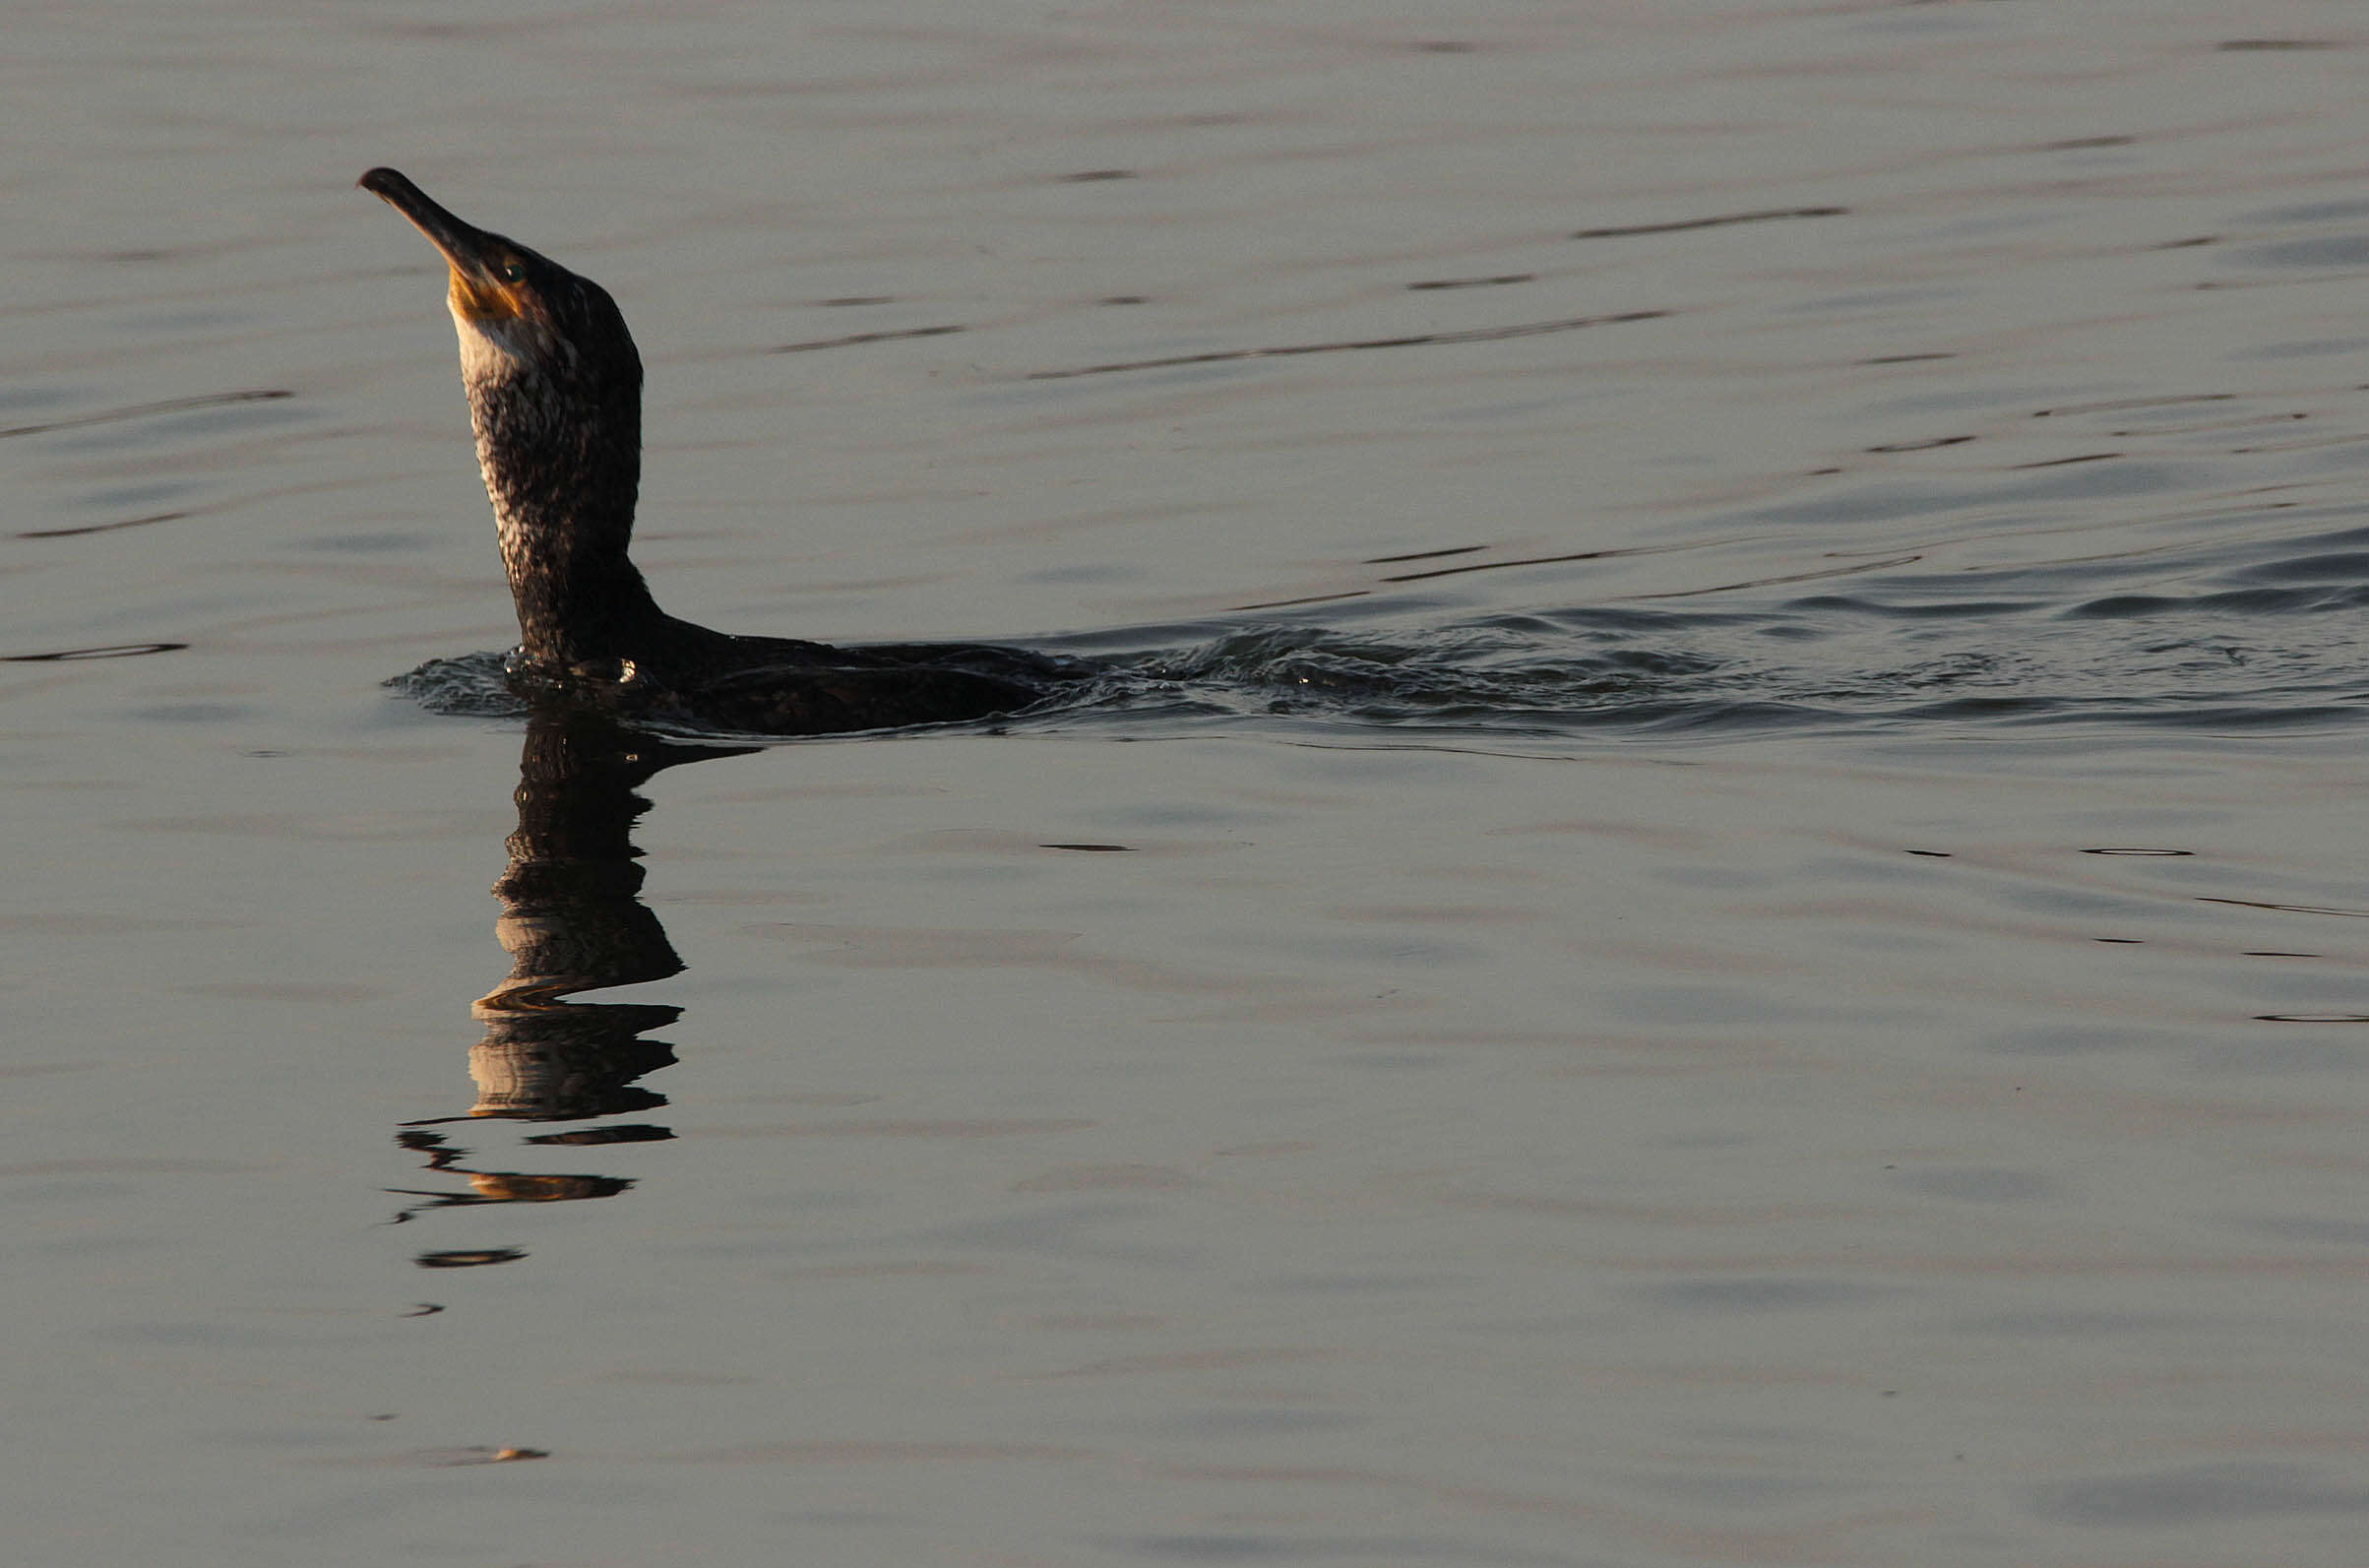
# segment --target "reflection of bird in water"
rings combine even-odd
[[[375,168],[359,181],[421,228],[450,264],[450,296],[476,440],[523,637],[509,669],[521,687],[614,711],[757,733],[805,734],[973,720],[1027,708],[1075,675],[1055,660],[1010,649],[954,644],[840,649],[810,642],[726,635],[666,615],[627,557],[639,479],[642,366],[623,318],[606,290],[526,247],[459,220],[393,168]]]
[[[432,1208],[607,1197],[631,1188],[631,1180],[607,1175],[529,1172],[470,1163],[481,1157],[452,1143],[444,1127],[474,1122],[576,1123],[660,1109],[666,1099],[638,1081],[676,1060],[670,1046],[648,1035],[678,1021],[681,1008],[657,1002],[575,1000],[580,994],[665,978],[684,968],[656,915],[640,900],[643,876],[631,830],[649,802],[635,791],[662,770],[700,760],[744,754],[753,748],[683,744],[633,732],[597,713],[547,705],[530,717],[521,757],[517,830],[508,839],[509,863],[493,889],[503,908],[496,934],[512,965],[510,975],[472,1009],[485,1034],[468,1054],[477,1099],[467,1114],[409,1121],[398,1137],[434,1170],[468,1176],[469,1192],[402,1190]],[[606,1121],[526,1136],[525,1144],[574,1149],[666,1140],[673,1135],[661,1125]],[[421,1260],[428,1267],[510,1261],[512,1254],[436,1253]]]
[[[487,1033],[469,1055],[480,1095],[473,1115],[570,1121],[664,1103],[634,1081],[674,1061],[670,1048],[645,1035],[675,1023],[681,1009],[661,1002],[572,1001],[582,993],[659,980],[684,968],[656,915],[639,898],[645,875],[630,831],[649,802],[634,791],[666,767],[738,753],[733,748],[690,746],[633,734],[594,713],[545,710],[530,718],[521,757],[517,831],[508,838],[509,864],[492,890],[503,906],[496,936],[512,961],[511,974],[472,1009]]]

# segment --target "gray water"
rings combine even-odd
[[[2352,831],[2369,724],[2357,634],[2369,583],[2369,33],[2353,6],[2163,0],[1606,6],[1014,6],[142,8],[102,3],[10,17],[0,397],[6,811],[5,1517],[12,1565],[977,1565],[1265,1560],[1380,1564],[2351,1565],[2368,1519],[2368,901]],[[987,638],[1101,661],[1092,691],[1007,724],[739,749],[529,723],[480,675],[512,630],[429,249],[351,180],[377,162],[606,284],[651,364],[642,561],[669,610],[728,629],[843,641]]]

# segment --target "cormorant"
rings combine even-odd
[[[664,614],[627,556],[640,473],[642,363],[621,314],[604,288],[513,240],[467,225],[393,168],[379,167],[357,182],[402,213],[435,244],[451,268],[449,297],[480,461],[522,636],[507,664],[511,681],[528,694],[717,729],[793,735],[975,720],[1027,708],[1078,673],[1053,659],[1013,649],[961,645],[840,648],[804,641],[725,635]]]

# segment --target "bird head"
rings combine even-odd
[[[580,371],[626,382],[638,393],[642,367],[621,314],[605,289],[513,239],[473,227],[443,208],[398,170],[379,166],[357,182],[395,207],[436,246],[450,268],[448,302],[460,336],[466,376],[471,384],[529,376],[573,379]]]

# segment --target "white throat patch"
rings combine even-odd
[[[470,385],[507,380],[522,368],[528,356],[522,350],[526,324],[516,319],[504,320],[468,316],[455,308],[453,315],[456,327],[464,380]]]

